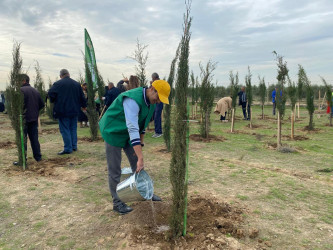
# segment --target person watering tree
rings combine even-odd
[[[133,209],[120,200],[116,191],[121,175],[121,152],[123,148],[133,172],[138,172],[144,168],[144,159],[142,151],[144,144],[144,139],[145,129],[148,125],[154,112],[156,104],[162,102],[169,105],[170,84],[163,80],[158,80],[153,82],[151,88],[140,87],[121,93],[111,105],[100,120],[99,124],[102,137],[105,141],[108,172],[109,189],[113,198],[113,210],[121,214],[130,213]],[[161,198],[153,194],[152,201],[161,201]]]

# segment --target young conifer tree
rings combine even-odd
[[[210,61],[209,60],[205,68],[200,64],[199,65],[201,72],[201,78],[200,99],[201,100],[200,104],[202,119],[203,123],[202,121],[200,128],[200,133],[203,138],[207,138],[209,137],[210,125],[210,116],[213,105],[214,99],[214,84],[212,83],[213,77],[213,72],[216,68],[216,63]]]
[[[22,80],[21,76],[22,68],[22,64],[23,62],[20,53],[20,43],[15,42],[13,46],[12,59],[13,57],[12,69],[10,73],[10,85],[6,88],[7,100],[7,110],[9,117],[11,121],[11,124],[15,132],[15,140],[18,152],[18,165],[23,167],[23,153],[21,137],[21,126],[23,130],[24,122],[23,111],[24,103],[24,99],[22,91],[21,93]],[[20,122],[20,118],[21,114],[23,122],[22,125]]]
[[[97,78],[97,88],[98,98],[100,102],[102,108],[103,105],[104,107],[104,103],[103,99],[105,92],[105,84],[103,78],[99,72],[97,66],[95,67],[95,71],[98,77]]]
[[[195,87],[196,87],[195,84],[196,84],[195,81],[195,77],[193,71],[191,73],[191,86],[192,90],[191,94],[192,114],[192,119],[194,119],[195,103],[195,93],[196,95],[195,90],[196,92]]]
[[[332,126],[332,118],[333,112],[332,108],[333,102],[332,90],[330,86],[329,86],[326,81],[322,76],[321,78],[325,86],[326,92],[326,98],[327,104],[330,108],[329,119],[329,126]]]
[[[283,62],[283,57],[278,55],[275,52],[276,56],[278,69],[277,81],[278,79],[276,98],[276,107],[278,111],[278,119],[277,140],[277,147],[279,150],[281,146],[281,142],[282,134],[281,136],[282,126],[282,121],[281,121],[284,115],[285,111],[286,95],[284,87],[285,86],[289,71],[287,67],[287,62]]]
[[[141,44],[138,38],[137,41],[136,48],[134,54],[130,58],[134,60],[139,64],[135,66],[136,76],[138,77],[140,84],[141,87],[147,86],[148,80],[147,81],[146,70],[145,71],[148,58],[148,51],[146,54],[145,51],[148,46],[149,45]]]
[[[84,59],[85,63],[85,70],[87,82],[87,115],[89,122],[89,126],[91,138],[93,141],[97,140],[98,134],[98,114],[96,110],[96,104],[94,99],[95,97],[95,90],[94,92],[92,77],[90,69],[86,60],[87,59]]]
[[[300,64],[299,66],[299,76],[300,80],[304,85],[306,89],[306,100],[307,104],[306,107],[308,111],[309,115],[309,123],[308,128],[309,130],[313,130],[314,129],[313,114],[315,109],[314,102],[314,93],[313,89],[304,69]]]
[[[304,83],[301,78],[298,72],[297,92],[298,100],[297,104],[298,108],[297,118],[299,119],[300,117],[300,102],[302,101],[303,95],[303,89]]]
[[[246,88],[246,93],[247,101],[248,111],[250,112],[249,117],[250,121],[249,126],[250,124],[250,128],[252,128],[252,107],[251,109],[253,98],[253,94],[252,85],[251,81],[252,75],[250,71],[250,67],[248,65],[248,73],[245,78]]]
[[[174,95],[173,84],[175,76],[175,71],[176,65],[179,55],[179,50],[180,46],[177,47],[175,58],[171,61],[170,71],[167,82],[169,83],[171,89],[169,97],[169,105],[165,105],[163,114],[164,118],[163,131],[164,131],[163,136],[167,149],[169,153],[171,149],[171,119],[172,103]]]
[[[239,82],[238,71],[235,76],[231,70],[229,75],[230,83],[230,95],[232,99],[232,110],[231,127],[231,132],[234,132],[235,112],[236,113],[237,100],[239,88]]]
[[[200,89],[199,77],[197,76],[196,75],[195,81],[195,85],[194,98],[195,106],[194,110],[195,108],[194,116],[196,119],[197,115],[197,104],[199,99],[200,93],[199,95]]]
[[[37,60],[36,62],[35,68],[36,76],[34,86],[35,90],[36,88],[38,92],[39,92],[41,97],[43,101],[45,101],[47,93],[45,90],[45,86],[44,81],[41,74],[41,69],[39,64]],[[40,114],[42,114],[44,113],[44,109],[42,110],[40,110]]]
[[[184,15],[184,19],[183,34],[180,45],[180,54],[177,73],[176,87],[175,94],[176,102],[175,119],[174,134],[172,150],[172,157],[170,167],[170,179],[172,187],[172,212],[170,218],[170,234],[171,238],[175,238],[181,236],[183,232],[187,192],[187,183],[185,182],[186,170],[186,150],[187,152],[186,136],[188,128],[188,123],[185,121],[189,119],[187,115],[187,92],[189,76],[189,44],[191,35],[190,30],[192,18],[190,16],[190,3],[186,1],[186,12]]]
[[[295,118],[294,120],[295,114],[295,107],[297,100],[297,87],[295,83],[291,81],[291,80],[288,75],[288,85],[287,92],[290,100],[291,108],[291,139],[294,139],[294,126]]]
[[[259,75],[259,93],[260,101],[262,108],[262,119],[264,119],[264,107],[266,95],[267,90],[265,82],[264,77],[262,79]]]

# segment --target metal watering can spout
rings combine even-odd
[[[151,200],[153,196],[154,193],[153,182],[152,180],[145,170],[142,170],[138,173],[134,173],[127,178],[125,179],[117,185],[117,193],[120,199],[124,202],[136,201],[145,200]]]

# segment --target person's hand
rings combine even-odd
[[[122,80],[127,83],[129,82],[129,81],[127,77],[126,77]]]
[[[144,170],[144,165],[143,158],[138,158],[136,171],[137,173],[141,171],[143,168]]]

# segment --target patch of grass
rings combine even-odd
[[[73,249],[76,244],[77,243],[73,240],[72,240],[70,241],[69,241],[65,243],[60,246],[60,249],[65,250],[69,249]]]
[[[269,192],[266,196],[267,199],[278,199],[283,201],[287,201],[288,199],[288,197],[284,194],[282,190],[278,188],[271,188]]]
[[[236,197],[241,200],[246,201],[244,200],[249,200],[249,197],[245,195],[243,195],[237,194]]]
[[[40,230],[44,225],[45,227],[46,223],[45,221],[42,221],[38,222],[33,225],[33,229],[36,230]]]

